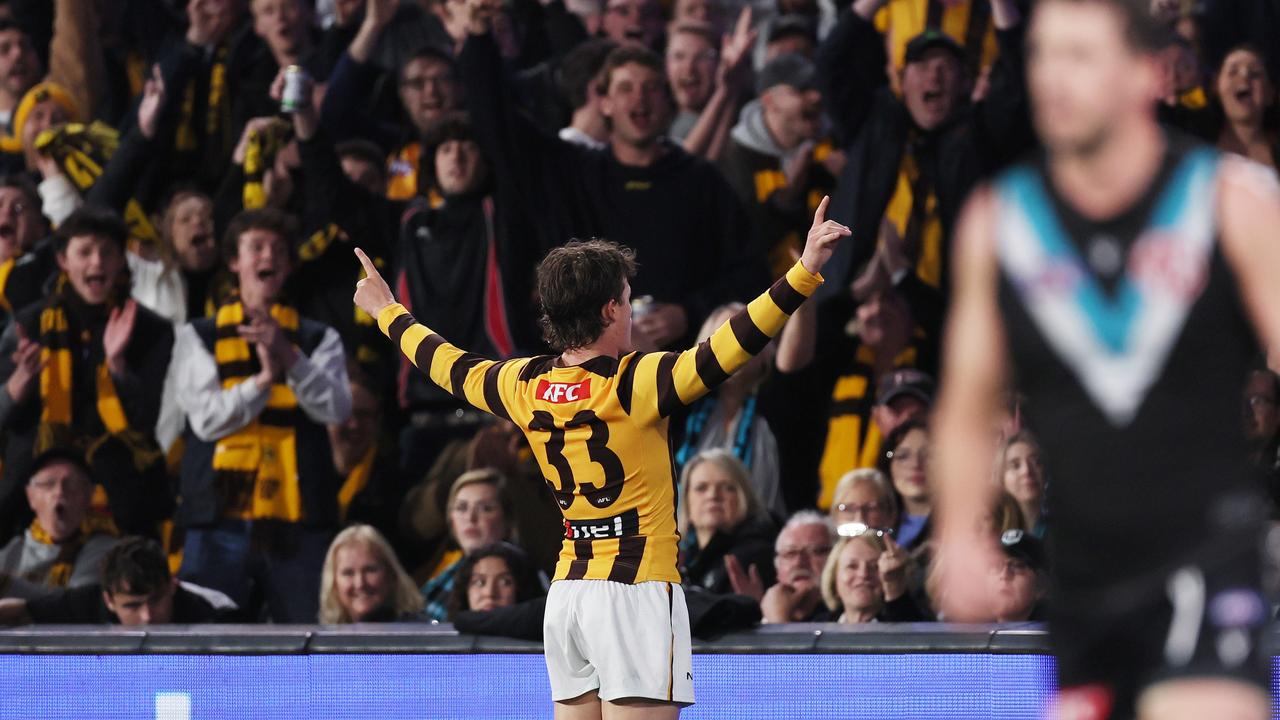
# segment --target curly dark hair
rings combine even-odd
[[[635,251],[610,241],[599,239],[586,240],[575,240],[553,250],[542,260],[537,269],[537,291],[541,307],[540,324],[545,342],[557,351],[585,347],[598,339],[608,326],[603,314],[604,307],[611,301],[622,302],[624,283],[636,274]]]
[[[476,565],[482,560],[491,557],[501,558],[506,564],[516,583],[516,593],[515,602],[519,603],[539,597],[544,594],[543,586],[536,569],[525,551],[516,545],[506,542],[499,542],[479,549],[464,558],[455,576],[451,592],[447,602],[448,614],[451,620],[460,612],[470,611],[468,591]]]

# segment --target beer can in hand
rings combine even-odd
[[[285,71],[285,79],[280,108],[283,113],[295,113],[310,106],[309,87],[310,83],[307,73],[300,65],[289,65]]]

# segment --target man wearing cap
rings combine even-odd
[[[0,549],[0,597],[37,597],[60,588],[76,587],[96,583],[101,559],[115,543],[115,538],[106,532],[104,523],[91,521],[91,503],[94,487],[89,471],[83,460],[73,453],[55,450],[45,453],[37,458],[26,484],[26,498],[35,516],[30,526]]]
[[[745,105],[734,128],[719,167],[746,207],[751,224],[757,228],[770,255],[770,265],[775,276],[782,274],[793,261],[791,252],[800,248],[804,233],[817,204],[834,187],[834,179],[819,162],[830,150],[830,144],[816,145],[823,131],[822,98],[816,86],[816,68],[810,60],[796,52],[778,56],[766,64],[757,77],[757,98]]]
[[[1031,534],[1016,528],[1005,531],[1000,538],[1000,546],[1003,552],[1000,563],[991,574],[993,604],[991,621],[999,623],[1022,622],[1043,619],[1044,609],[1041,602],[1046,594],[1046,577],[1047,561],[1042,542]]]
[[[901,97],[891,92],[886,74],[885,43],[871,20],[887,0],[859,0],[845,13],[817,51],[818,80],[837,139],[848,144],[848,160],[831,201],[836,217],[853,229],[854,238],[881,238],[876,242],[850,243],[843,258],[834,258],[827,288],[838,288],[872,258],[896,284],[913,274],[929,286],[947,290],[947,238],[961,203],[981,175],[1018,155],[1032,143],[1022,79],[1021,19],[1014,0],[991,0],[991,13],[1000,43],[1000,56],[991,72],[989,94],[981,103],[969,105],[964,97],[972,78],[965,78],[962,49],[948,34],[928,29],[907,43],[900,77]],[[924,331],[937,333],[936,323]]]

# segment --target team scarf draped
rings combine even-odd
[[[88,533],[83,528],[72,538],[60,544],[54,540],[36,519],[31,523],[30,530],[33,540],[44,545],[59,545],[58,554],[46,575],[42,577],[38,574],[30,573],[23,579],[57,588],[66,588],[75,569],[76,560],[88,537]]]
[[[339,491],[338,497],[339,517],[340,524],[346,524],[352,503],[355,499],[368,485],[377,450],[377,444],[373,443],[360,461],[347,475]]]
[[[115,129],[98,120],[87,125],[78,123],[65,124],[44,131],[37,137],[35,145],[38,152],[55,160],[65,176],[82,195],[92,188],[101,176],[107,163],[118,147],[120,134]],[[143,245],[152,246],[158,245],[159,237],[157,231],[141,205],[136,199],[130,198],[124,207],[123,216],[129,230],[130,239]]]
[[[229,116],[229,106],[224,108],[227,98],[226,91],[226,69],[229,50],[229,43],[224,42],[215,49],[213,55],[213,63],[210,69],[206,110],[206,119],[203,130],[206,137],[216,137],[224,130],[224,116]],[[198,83],[195,79],[186,86],[175,137],[175,146],[177,150],[187,152],[196,150],[200,145],[196,130],[195,94]]]
[[[162,459],[162,454],[148,432],[131,428],[104,359],[99,362],[94,374],[94,393],[97,418],[75,418],[74,413],[74,366],[77,354],[83,353],[91,339],[91,333],[77,313],[71,311],[69,281],[64,273],[58,277],[47,305],[40,313],[38,330],[42,365],[39,380],[41,411],[34,451],[35,456],[53,448],[72,448],[83,452],[91,467],[98,448],[111,439],[120,440],[131,453],[135,469],[140,472]],[[110,304],[117,305],[123,293],[119,292]]]
[[[243,428],[218,440],[214,449],[213,464],[216,485],[224,503],[224,517],[247,520],[271,519],[294,522],[302,520],[302,505],[298,477],[296,424],[299,410],[296,395],[284,381],[271,384],[265,408],[256,418]],[[238,327],[246,322],[243,304],[237,300],[218,307],[215,316],[215,359],[222,388],[229,390],[251,378],[262,369],[255,351],[239,334]],[[299,315],[294,308],[274,304],[269,313],[278,322],[289,341],[296,345],[298,340]]]
[[[691,409],[685,425],[685,440],[676,453],[675,459],[678,466],[683,467],[699,451],[699,444],[708,423],[718,403],[715,393],[698,400]],[[752,467],[754,430],[756,412],[757,394],[753,392],[745,398],[743,405],[738,414],[731,449],[732,453],[748,469]]]

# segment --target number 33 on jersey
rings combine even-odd
[[[554,579],[607,579],[628,584],[647,581],[678,582],[675,479],[668,439],[668,420],[673,412],[700,398],[761,351],[822,279],[796,263],[785,276],[717,330],[710,339],[683,353],[627,353],[621,359],[599,356],[574,367],[557,367],[555,355],[495,362],[458,349],[418,322],[398,303],[379,312],[379,326],[416,366],[457,398],[515,424],[523,430],[563,515],[565,537]]]

